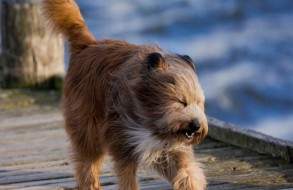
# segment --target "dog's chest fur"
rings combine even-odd
[[[134,128],[132,128],[128,130],[127,129],[128,143],[131,145],[135,147],[133,153],[138,156],[138,160],[139,164],[147,166],[151,166],[155,163],[163,161],[161,160],[163,156],[163,155],[167,155],[166,153],[174,150],[181,147],[181,144],[177,143],[175,143],[171,144],[169,140],[168,142],[165,140],[159,139],[151,133],[148,129],[141,127]],[[165,159],[164,161],[169,158],[164,158]]]

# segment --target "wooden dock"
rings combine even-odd
[[[68,141],[62,126],[63,122],[57,103],[50,102],[39,104],[38,100],[43,98],[41,94],[38,98],[33,98],[31,103],[27,106],[18,105],[17,107],[10,103],[0,96],[0,129],[0,190],[13,189],[23,190],[64,189],[76,189],[72,168],[69,158],[68,151]],[[256,190],[269,189],[293,189],[293,164],[282,158],[276,158],[266,154],[261,154],[254,151],[239,147],[213,139],[221,136],[212,133],[218,130],[222,130],[221,127],[214,129],[219,123],[212,120],[211,137],[205,139],[201,145],[195,147],[196,158],[205,165],[206,173],[209,185],[208,190],[246,189]],[[151,171],[140,170],[140,187],[144,190],[163,190],[172,189],[168,183]],[[111,162],[108,158],[103,166],[100,178],[104,190],[112,190],[117,189],[115,185],[116,178],[113,175]],[[31,98],[29,93],[25,100]],[[288,151],[291,147],[289,142]]]

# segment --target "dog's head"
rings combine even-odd
[[[160,138],[172,143],[181,142],[188,144],[198,143],[206,136],[208,129],[207,120],[204,111],[204,95],[196,74],[192,60],[189,56],[184,56],[175,54],[160,52],[162,53],[153,53],[147,54],[144,58],[144,67],[141,72],[141,79],[135,86],[134,90],[137,102],[138,111],[142,119],[143,125],[149,129],[152,133]]]

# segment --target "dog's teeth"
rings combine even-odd
[[[188,139],[191,139],[193,135],[192,133],[192,135],[188,135],[187,131],[185,134]]]
[[[191,133],[191,134],[190,136],[188,132],[185,133],[185,134],[188,139],[192,139],[195,133]]]

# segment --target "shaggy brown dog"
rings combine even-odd
[[[65,35],[69,42],[70,50],[70,63],[63,87],[62,104],[67,133],[71,143],[78,187],[82,189],[101,189],[100,183],[98,179],[99,169],[106,151],[110,154],[115,162],[114,166],[118,179],[118,186],[120,190],[138,190],[138,185],[136,173],[139,165],[144,164],[154,169],[171,183],[176,190],[201,190],[206,188],[206,181],[201,167],[194,159],[192,144],[198,143],[208,132],[206,117],[204,113],[204,95],[195,73],[192,61],[189,57],[166,52],[155,45],[135,45],[119,40],[96,40],[88,30],[81,15],[78,7],[73,0],[43,0],[44,13],[53,25],[55,30]]]

